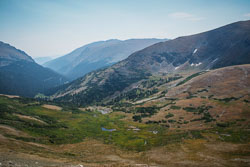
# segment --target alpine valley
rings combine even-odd
[[[114,39],[104,41],[100,41],[88,44],[76,49],[70,53],[56,59],[46,62],[43,66],[50,68],[72,80],[76,79],[91,71],[96,70],[103,67],[107,67],[120,61],[125,59],[131,54],[136,51],[140,50],[151,45],[162,41],[166,41],[168,39],[135,39],[123,40],[125,41]]]
[[[231,167],[244,166],[250,166],[250,36],[250,21],[240,21],[209,31],[189,36],[185,36],[170,40],[147,39],[127,40],[123,41],[115,40],[102,41],[83,46],[66,55],[50,61],[44,64],[47,68],[40,66],[24,52],[4,43],[0,43],[0,104],[0,166],[51,166],[130,167],[163,167],[168,166],[172,167],[181,166],[189,167],[227,166]]]

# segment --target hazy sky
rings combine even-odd
[[[250,0],[0,0],[0,40],[23,50],[31,56],[35,57],[54,56],[66,54],[76,48],[88,43],[101,40],[114,39],[145,38],[170,38],[202,32],[237,21],[250,19]]]

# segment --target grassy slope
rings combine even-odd
[[[250,110],[249,87],[243,85],[248,85],[249,79],[246,74],[250,67],[246,66],[232,67],[205,73],[200,75],[186,75],[168,80],[169,76],[155,76],[137,86],[136,90],[126,94],[106,106],[112,108],[114,112],[104,115],[96,111],[82,110],[68,106],[61,106],[63,110],[53,110],[42,107],[43,103],[30,99],[0,97],[0,132],[7,140],[1,140],[3,148],[9,149],[30,154],[36,154],[49,158],[63,158],[75,162],[79,161],[96,166],[106,164],[112,164],[119,165],[143,163],[161,166],[205,166],[209,164],[215,166],[246,166],[250,164],[249,158],[250,136],[249,132]],[[112,132],[101,131],[101,127],[117,130]],[[141,129],[138,131],[128,130],[131,125]],[[140,116],[142,120],[135,121],[134,115]],[[16,128],[11,132],[5,127]],[[35,118],[42,121],[31,120],[26,118]],[[39,147],[34,147],[31,143],[39,144]],[[21,143],[26,147],[21,147],[17,143]],[[30,117],[21,117],[17,115],[24,115]],[[158,131],[157,135],[151,132]],[[14,133],[15,129],[20,131]]]
[[[134,164],[139,163],[155,164],[162,165],[172,163],[173,167],[181,161],[178,157],[178,154],[185,154],[184,158],[188,161],[193,161],[192,164],[205,162],[204,158],[197,155],[197,151],[206,154],[218,153],[220,158],[225,159],[236,157],[247,158],[250,153],[241,147],[249,147],[250,136],[248,132],[234,124],[230,124],[226,127],[222,126],[217,126],[211,129],[195,130],[173,130],[154,124],[147,124],[129,121],[124,117],[124,113],[116,112],[107,115],[103,115],[98,112],[83,111],[76,109],[63,108],[61,111],[43,108],[38,102],[32,100],[19,98],[11,99],[6,97],[0,96],[1,115],[0,120],[0,124],[6,126],[14,128],[27,135],[22,135],[12,134],[0,128],[0,133],[9,139],[8,141],[15,140],[23,144],[25,148],[20,148],[20,146],[15,146],[12,150],[31,154],[37,154],[44,157],[53,158],[53,157],[71,159],[72,163],[80,161],[86,163],[109,164],[115,162],[118,164],[123,164],[125,158],[130,163]],[[220,152],[213,150],[216,145],[220,144],[222,148],[226,143],[235,147],[234,151]],[[45,124],[35,120],[20,118],[15,114],[26,115],[43,121]],[[142,130],[135,132],[128,130],[129,124],[135,126]],[[102,126],[108,129],[117,129],[117,131],[111,132],[100,131]],[[42,144],[42,147],[35,147],[28,144],[33,143]],[[167,160],[166,153],[176,161]],[[85,152],[88,156],[83,157],[79,153]],[[158,131],[158,134],[152,134],[152,130]],[[247,164],[247,162],[238,162],[235,164]],[[104,158],[101,151],[107,153]],[[105,151],[107,149],[113,150],[113,152]],[[99,155],[102,160],[96,159]],[[98,149],[93,145],[99,145]],[[143,151],[139,155],[137,151]],[[211,147],[207,151],[206,147]],[[184,153],[189,150],[189,154]],[[92,143],[93,147],[88,145]],[[224,163],[228,164],[226,159]],[[88,150],[88,155],[85,151]]]
[[[159,124],[163,126],[167,126],[173,129],[201,129],[213,127],[221,123],[227,124],[229,122],[236,124],[241,127],[248,128],[249,120],[250,116],[249,111],[250,106],[249,99],[249,91],[250,78],[246,74],[250,72],[250,65],[244,65],[240,66],[237,66],[220,69],[204,73],[200,73],[185,75],[180,79],[169,82],[164,82],[168,76],[157,76],[162,79],[147,80],[147,84],[141,83],[136,87],[137,91],[129,91],[135,94],[123,94],[122,98],[117,98],[121,101],[116,102],[113,106],[114,109],[123,111],[127,113],[133,113],[138,116],[134,120],[152,124]],[[158,109],[154,114],[151,109],[146,115],[138,112],[138,108],[145,108],[145,107]],[[151,94],[143,96],[142,93],[151,90],[159,90]],[[167,116],[172,113],[171,117]],[[141,99],[137,97],[144,97]]]
[[[110,114],[104,115],[98,112],[83,111],[76,109],[71,110],[67,109],[63,109],[62,111],[48,109],[41,107],[41,105],[35,102],[28,103],[20,100],[21,99],[11,99],[4,97],[0,97],[1,113],[0,124],[2,124],[10,126],[27,133],[33,137],[25,138],[16,136],[12,136],[25,141],[29,141],[46,144],[63,144],[80,142],[87,138],[99,139],[105,143],[112,143],[125,149],[141,151],[149,148],[152,146],[156,146],[177,140],[180,140],[178,136],[186,136],[184,132],[174,134],[173,136],[169,135],[169,140],[164,140],[164,136],[166,136],[168,132],[160,126],[156,125],[148,125],[132,122],[122,121],[123,116],[114,112]],[[46,123],[46,125],[34,120],[25,119],[17,117],[15,114],[27,115],[39,119]],[[129,125],[137,126],[141,131],[135,132],[131,130],[127,130]],[[117,129],[113,132],[106,132],[101,130],[102,126],[108,129]],[[159,134],[152,134],[152,130],[157,130]],[[146,140],[148,144],[144,144]]]

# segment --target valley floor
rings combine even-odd
[[[115,112],[107,114],[85,110],[71,109],[63,107],[60,108],[52,105],[45,105],[31,99],[15,98],[11,98],[0,96],[1,108],[0,131],[0,166],[13,167],[24,166],[33,167],[45,166],[80,167],[84,166],[91,167],[140,167],[191,166],[233,166],[250,166],[250,153],[249,128],[243,131],[233,125],[234,131],[229,127],[225,128],[211,128],[195,131],[183,131],[176,129],[172,129],[166,130],[157,125],[153,125],[135,122],[126,120],[123,113]],[[117,130],[112,132],[106,131],[102,131],[101,127]],[[153,130],[159,133],[152,133]]]

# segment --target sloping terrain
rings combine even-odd
[[[38,64],[42,65],[47,62],[52,60],[54,58],[52,57],[37,57],[35,58],[34,59],[37,64]]]
[[[24,52],[13,47],[6,43],[0,42],[0,93],[6,94],[26,96],[27,97],[33,97],[38,93],[42,93],[48,89],[65,83],[66,79],[62,76],[47,68],[45,68],[35,63],[33,59]]]
[[[250,75],[250,65],[241,65],[239,66],[232,66],[204,72],[197,73],[169,82],[161,82],[170,77],[163,76],[163,77],[149,81],[140,83],[137,87],[115,99],[110,103],[116,110],[120,110],[129,113],[135,113],[131,117],[132,120],[150,124],[159,124],[174,129],[200,129],[212,127],[216,125],[221,126],[228,126],[231,124],[237,124],[237,126],[248,127],[249,123],[249,117],[250,105],[249,101],[250,95]],[[152,87],[148,86],[150,82],[155,82]]]
[[[168,166],[239,166],[249,166],[250,149],[250,137],[249,132],[250,126],[250,76],[250,65],[241,65],[188,74],[184,73],[168,75],[156,75],[140,82],[133,88],[110,101],[104,106],[94,106],[83,108],[78,108],[60,103],[56,104],[22,98],[10,98],[0,95],[0,139],[1,143],[0,162],[7,166],[21,165],[38,166],[93,166],[97,167],[108,166],[155,166],[159,167]]]
[[[91,43],[83,46],[75,50],[68,54],[48,62],[44,64],[44,66],[52,69],[57,72],[66,76],[72,80],[82,76],[87,73],[100,68],[109,66],[128,57],[128,56],[134,52],[142,49],[156,43],[166,41],[166,39],[135,39],[123,40],[125,41],[113,39],[112,40],[102,41]]]
[[[153,75],[184,72],[188,73],[192,72],[212,69],[234,65],[245,64],[250,63],[250,47],[249,43],[250,39],[250,21],[244,21],[235,23],[210,31],[194,35],[183,37],[153,45],[140,51],[134,53],[124,60],[108,68],[92,72],[64,86],[55,93],[51,91],[54,100],[64,102],[70,102],[82,106],[97,103],[101,104],[105,98],[109,97],[110,98],[118,95],[122,92],[130,89],[136,83]]]
[[[24,52],[8,44],[1,41],[0,42],[0,48],[1,54],[0,59],[1,57],[0,67],[5,66],[9,64],[13,61],[18,61],[22,60],[30,62],[34,62],[34,60]]]
[[[179,38],[174,40],[156,44],[133,54],[128,58],[110,67],[89,73],[73,82],[55,88],[56,93],[50,98],[42,99],[34,99],[8,95],[0,95],[0,166],[87,166],[99,167],[110,166],[129,166],[136,167],[141,166],[172,167],[179,166],[202,167],[213,166],[217,167],[224,166],[234,167],[243,166],[250,166],[250,95],[249,32],[249,21],[235,23],[218,29],[196,35]],[[22,54],[22,61],[14,57],[4,55],[5,60],[1,67],[13,66],[19,63],[21,67],[27,67],[21,62],[33,63],[32,59]],[[34,72],[33,68],[26,71]]]

